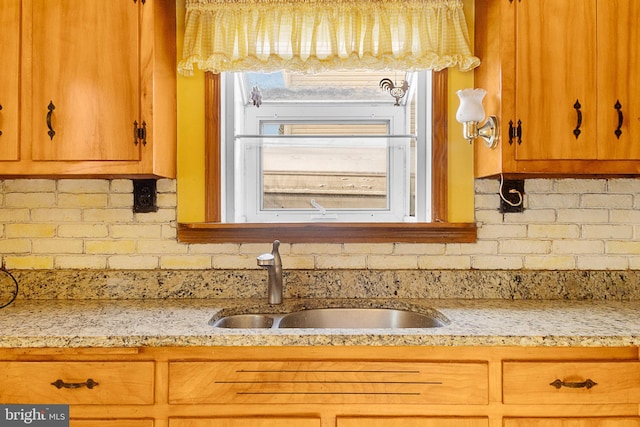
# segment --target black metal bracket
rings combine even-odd
[[[153,179],[141,179],[137,180],[133,180],[133,192],[134,198],[133,213],[144,213],[157,212],[158,209],[157,204],[157,181]]]
[[[512,140],[516,138],[517,138],[517,142],[519,146],[522,142],[522,124],[521,120],[518,120],[517,125],[518,126],[513,126],[513,121],[509,120],[509,132],[508,130],[509,137],[509,144],[512,145],[514,141]]]
[[[500,206],[499,211],[502,213],[519,213],[524,211],[524,206],[523,202],[524,194],[524,180],[504,180],[500,188]]]
[[[138,123],[136,119],[133,124],[134,141],[134,145],[139,145],[137,144],[141,141],[144,146],[146,146],[147,142],[146,121],[143,121],[141,126],[138,126]]]

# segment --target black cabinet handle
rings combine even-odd
[[[576,111],[577,115],[577,125],[575,129],[574,128],[573,133],[575,136],[577,140],[581,132],[580,128],[582,124],[582,112],[580,111],[581,105],[577,99],[573,107]]]
[[[134,141],[134,145],[137,145],[139,141],[139,137],[138,130],[139,129],[137,120],[136,119],[133,123],[133,129]]]
[[[589,378],[583,382],[568,382],[562,381],[559,379],[555,380],[549,384],[557,389],[564,387],[569,388],[583,388],[590,389],[598,384]]]
[[[100,384],[96,382],[90,378],[84,382],[78,383],[67,383],[60,379],[55,381],[50,384],[54,386],[59,389],[65,388],[68,389],[75,389],[83,387],[90,389],[92,389]]]
[[[51,122],[52,114],[55,109],[55,106],[51,100],[50,103],[47,108],[48,112],[46,118],[46,122],[48,129],[49,129],[48,134],[49,135],[51,140],[52,140],[56,132],[53,129]]]
[[[0,103],[0,112],[2,110],[2,106]],[[0,130],[0,136],[2,136],[2,130]]]
[[[620,100],[617,100],[614,106],[615,110],[617,111],[618,117],[618,124],[616,129],[614,132],[617,138],[619,139],[622,133],[621,128],[623,124],[624,117],[623,116],[622,110],[622,106],[619,101]]]

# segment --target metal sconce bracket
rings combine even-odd
[[[133,180],[133,194],[134,198],[133,213],[144,213],[157,212],[158,209],[157,204],[157,191],[156,180],[152,179],[141,179],[137,180]]]
[[[499,130],[498,120],[496,116],[490,115],[487,120],[482,126],[478,128],[477,132],[479,137],[484,141],[488,148],[493,149],[497,145],[500,133]]]
[[[495,148],[498,142],[499,136],[499,128],[497,116],[489,116],[483,125],[479,126],[477,122],[470,121],[463,123],[463,137],[471,143],[477,138],[482,139],[488,148],[491,149]]]

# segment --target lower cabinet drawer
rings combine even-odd
[[[476,417],[469,418],[463,417],[438,417],[408,416],[404,417],[400,416],[394,417],[383,416],[369,417],[348,417],[338,416],[336,426],[339,427],[488,427],[488,419]]]
[[[640,362],[632,361],[622,362],[503,362],[503,399],[505,404],[613,404],[640,403]]]
[[[321,422],[320,418],[310,417],[297,417],[293,416],[285,417],[231,417],[209,418],[175,418],[169,419],[169,427],[321,427]]]
[[[71,419],[69,423],[69,427],[153,427],[155,421],[151,419],[111,419],[107,420],[97,419],[83,419],[81,420]]]
[[[7,404],[16,403],[84,404],[154,404],[154,362],[0,362],[0,402]]]
[[[613,417],[601,418],[593,418],[507,418],[503,422],[503,427],[640,427],[640,418]]]
[[[169,403],[174,404],[228,403],[362,403],[374,404],[397,403],[436,404],[488,404],[488,367],[486,363],[373,362],[315,361],[284,361],[234,362],[230,361],[186,362],[171,362],[169,366]]]

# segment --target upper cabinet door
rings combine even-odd
[[[600,146],[599,159],[640,159],[640,27],[637,22],[640,17],[640,3],[636,0],[598,0],[598,59],[597,63],[598,75],[598,100],[599,106],[598,137]]]
[[[19,116],[18,112],[19,104],[19,80],[20,58],[19,54],[20,42],[20,0],[0,0],[0,123],[0,160],[19,160]]]
[[[134,122],[140,117],[139,60],[139,4],[130,0],[33,0],[32,41],[32,136],[33,140],[32,155],[33,160],[138,160],[140,156],[140,145],[134,136]]]
[[[517,3],[516,22],[516,117],[522,121],[522,143],[516,147],[516,160],[595,159],[597,155],[596,124],[596,18],[596,0],[528,0]]]

